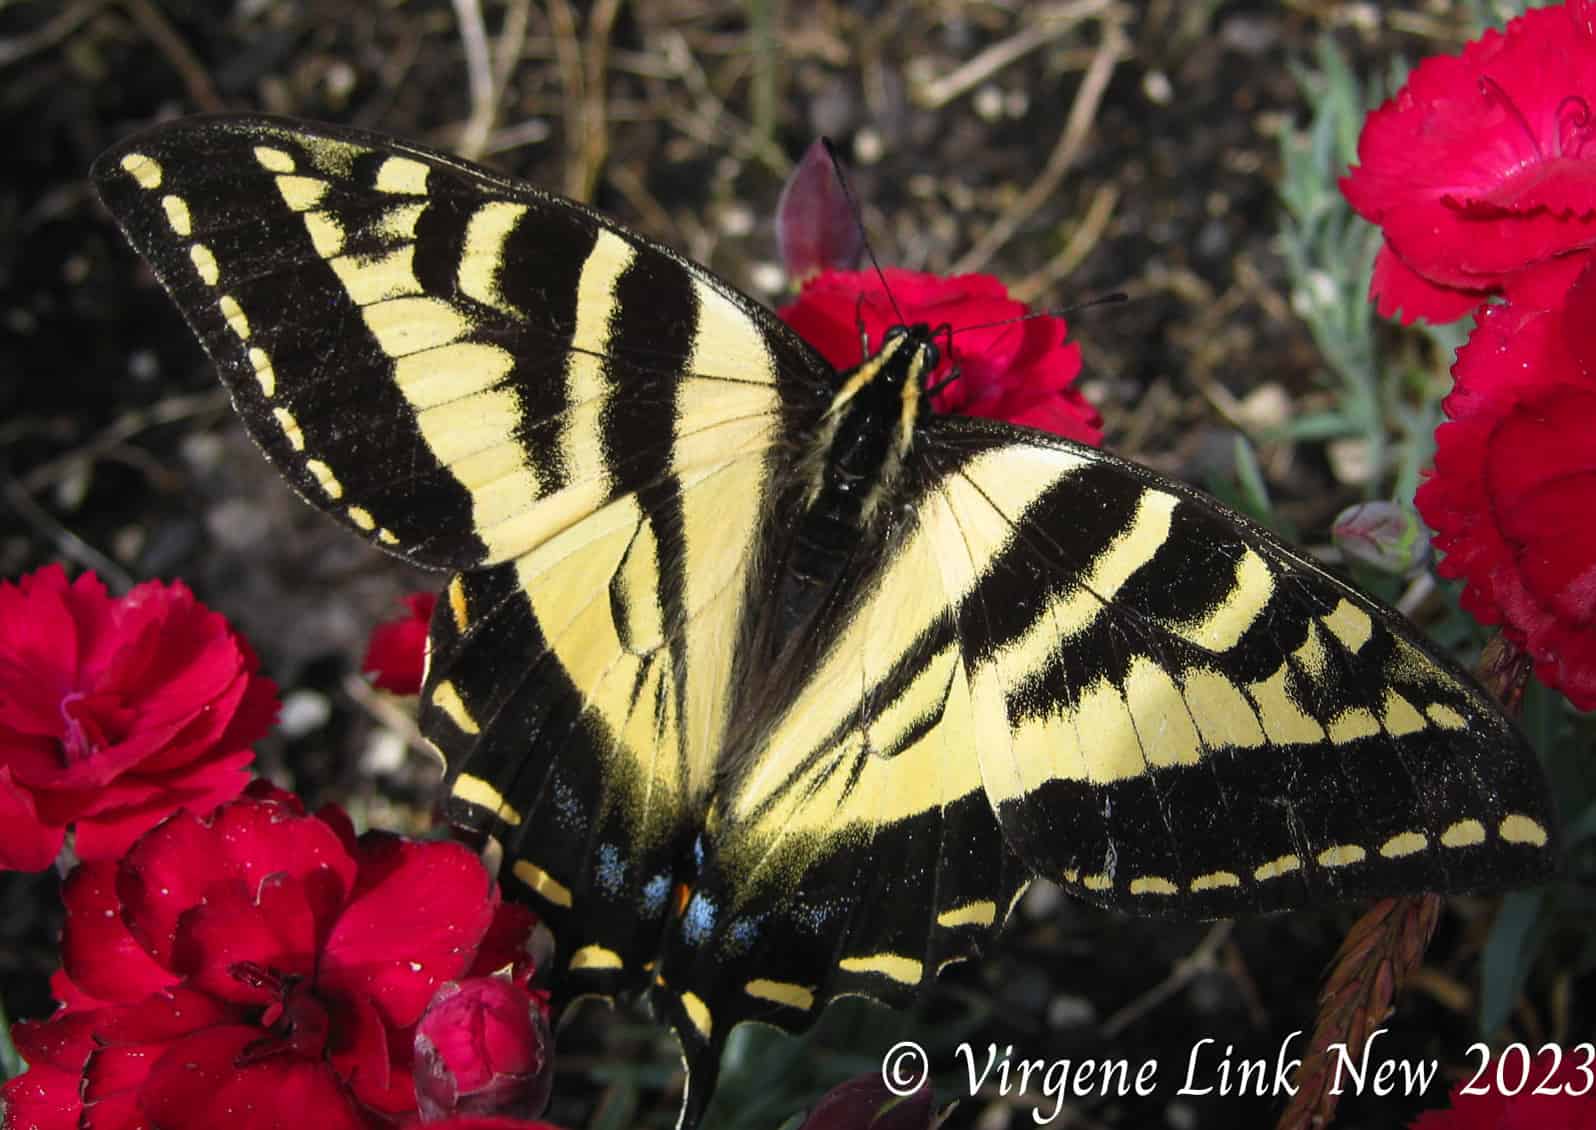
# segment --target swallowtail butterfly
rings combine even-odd
[[[451,575],[432,623],[421,723],[448,763],[447,817],[502,849],[505,883],[556,931],[561,997],[644,993],[679,1035],[690,1070],[683,1122],[702,1116],[727,1032],[746,1019],[800,1030],[840,993],[906,1005],[949,963],[973,957],[1000,928],[1030,875],[1048,876],[1085,901],[1133,913],[1220,916],[1398,892],[1502,887],[1547,876],[1556,858],[1551,803],[1533,752],[1484,692],[1405,622],[1204,494],[1104,452],[993,421],[931,415],[924,383],[939,354],[928,326],[899,326],[856,368],[839,373],[764,308],[696,264],[586,208],[417,145],[352,130],[253,115],[166,124],[114,147],[93,169],[99,193],[205,344],[255,442],[303,497],[379,548]]]

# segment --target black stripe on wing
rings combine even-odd
[[[1000,675],[1012,730],[979,749],[989,792],[1008,840],[1027,864],[1093,902],[1137,912],[1216,915],[1410,891],[1489,888],[1546,877],[1556,868],[1555,818],[1534,753],[1487,695],[1408,624],[1201,493],[1104,454],[1036,433],[968,420],[937,419],[923,434],[927,463],[979,464],[992,486],[1053,459],[1056,482],[1023,512],[999,512],[1014,532],[959,608],[959,635],[966,656]]]
[[[354,253],[380,254],[404,241],[364,228],[414,200],[378,192],[354,178],[372,175],[381,153],[350,165],[348,180],[329,181],[313,167],[297,131],[252,119],[203,119],[156,129],[116,146],[97,161],[93,175],[102,198],[173,297],[216,364],[252,436],[299,493],[374,542],[432,564],[470,565],[484,552],[473,532],[469,494],[436,458],[417,426],[413,407],[393,381],[391,363],[305,224],[279,188],[279,177],[297,175],[327,184],[315,210],[336,217]],[[283,154],[300,172],[274,172],[254,153],[258,147]]]

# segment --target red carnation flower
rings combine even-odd
[[[463,1115],[451,1117],[427,1123],[429,1130],[562,1130],[558,1126],[542,1121],[534,1120],[530,1121],[500,1116]]]
[[[420,692],[425,664],[425,648],[430,620],[437,601],[436,593],[418,592],[402,598],[409,611],[407,616],[382,623],[373,630],[361,669],[373,676],[374,685],[395,694],[414,695]]]
[[[935,411],[987,417],[1048,431],[1093,446],[1102,440],[1100,415],[1071,385],[1081,368],[1078,346],[1065,343],[1066,325],[1060,317],[1038,316],[1016,321],[1029,312],[1023,304],[1009,297],[1001,282],[987,275],[940,276],[888,268],[885,273],[890,299],[875,272],[828,271],[806,282],[796,301],[778,311],[782,318],[833,365],[845,370],[861,363],[860,321],[872,346],[879,345],[887,329],[902,322],[952,326],[952,353],[926,381],[935,388],[957,364],[960,376],[934,394]]]
[[[1548,1052],[1527,1063],[1528,1057],[1494,1061],[1473,1085],[1469,1094],[1462,1093],[1471,1081],[1460,1082],[1451,1092],[1451,1106],[1445,1110],[1424,1112],[1410,1124],[1409,1130],[1596,1130],[1596,1091],[1592,1090],[1588,1066],[1582,1069],[1572,1053],[1557,1060]],[[1496,1085],[1499,1077],[1514,1093],[1506,1094]],[[1523,1083],[1517,1086],[1521,1070]]]
[[[1487,307],[1452,369],[1457,386],[1443,403],[1449,420],[1438,429],[1435,469],[1414,499],[1445,557],[1438,569],[1443,575],[1466,579],[1462,605],[1484,623],[1501,623],[1503,633],[1534,659],[1538,676],[1584,710],[1596,709],[1596,523],[1596,444],[1590,440],[1596,423],[1596,270],[1587,270],[1569,294],[1566,308],[1552,311],[1522,309],[1513,304]]]
[[[552,1085],[552,1045],[546,993],[531,991],[507,978],[478,977],[440,987],[416,1028],[414,1073],[417,1104],[423,1118],[432,1121],[456,1113],[534,1117],[546,1107]]]
[[[1466,46],[1460,55],[1431,57],[1422,62],[1395,97],[1368,116],[1359,143],[1359,164],[1340,185],[1356,211],[1384,229],[1385,243],[1375,267],[1371,295],[1382,314],[1444,322],[1464,316],[1488,294],[1502,293],[1519,305],[1556,305],[1596,240],[1596,13],[1589,1],[1532,10]]]
[[[8,1127],[203,1130],[216,1126],[278,1130],[291,1123],[344,1130],[373,1130],[415,1110],[410,1078],[415,1025],[439,984],[511,964],[532,923],[529,912],[501,904],[496,886],[474,854],[458,843],[411,841],[376,831],[357,837],[340,809],[309,816],[291,795],[259,783],[204,820],[182,811],[138,840],[122,860],[83,864],[66,881],[62,971],[53,982],[64,1008],[48,1021],[15,1026],[15,1041],[32,1068],[0,1089]]]
[[[275,685],[261,675],[253,652],[220,615],[206,609],[182,583],[145,582],[120,599],[112,599],[98,578],[87,572],[70,584],[60,566],[49,566],[14,583],[0,583],[0,818],[8,832],[0,842],[0,868],[38,871],[59,855],[68,825],[75,829],[74,849],[81,860],[115,859],[136,839],[180,806],[204,812],[237,795],[248,781],[253,742],[266,732],[276,715]]]

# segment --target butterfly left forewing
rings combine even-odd
[[[577,992],[639,983],[656,937],[683,830],[699,818],[731,692],[731,655],[744,615],[775,452],[824,405],[830,370],[768,313],[695,265],[587,210],[418,146],[339,128],[251,115],[179,121],[127,141],[100,158],[94,176],[104,199],[211,352],[254,439],[305,498],[377,544],[418,564],[459,570],[435,616],[421,724],[449,761],[452,818],[507,847],[506,875],[558,923],[579,923],[560,938]]]

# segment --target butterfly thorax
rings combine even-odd
[[[911,446],[916,425],[928,407],[924,379],[938,364],[939,354],[926,325],[892,327],[887,333],[880,350],[853,369],[841,374],[839,388],[822,418],[806,456],[807,478],[806,515],[834,523],[839,520],[860,530],[869,527],[882,501],[888,496]]]
[[[788,533],[780,635],[801,629],[851,559],[880,542],[903,465],[922,415],[929,409],[924,380],[938,362],[938,352],[925,325],[890,328],[879,350],[856,367],[840,374],[836,393],[807,440],[789,512]]]

